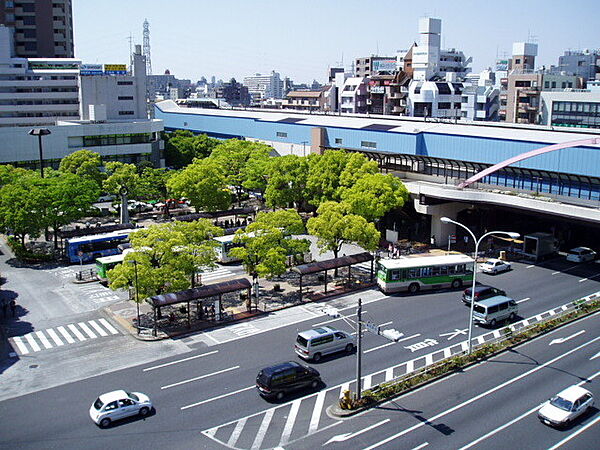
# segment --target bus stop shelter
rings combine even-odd
[[[187,303],[187,310],[188,328],[191,328],[191,316],[190,303],[194,301],[199,303],[201,300],[212,297],[218,297],[215,315],[217,321],[221,320],[221,306],[222,296],[227,293],[246,290],[247,292],[247,298],[250,298],[251,282],[246,278],[236,279],[202,286],[173,293],[164,294],[151,297],[147,300],[153,309],[154,326],[153,333],[156,337],[157,331],[157,327],[158,313],[159,309],[165,306]]]
[[[348,278],[350,281],[351,275],[351,265],[371,261],[370,274],[370,281],[373,281],[374,268],[373,266],[374,258],[372,254],[368,252],[364,252],[362,253],[325,260],[296,266],[292,270],[300,275],[299,289],[300,301],[302,301],[302,284],[303,276],[321,272],[325,273],[324,280],[324,292],[327,293],[327,272],[339,268],[348,267]]]

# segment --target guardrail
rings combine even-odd
[[[474,355],[474,363],[479,357],[478,350],[505,342],[513,339],[528,332],[545,323],[562,318],[580,310],[586,305],[592,302],[600,299],[600,291],[595,293],[550,310],[527,319],[525,319],[493,332],[494,338],[473,345],[472,355]],[[446,366],[456,366],[460,365],[460,357],[467,357],[467,350],[463,350],[447,357],[389,381],[376,385],[362,392],[363,396],[370,392],[375,394],[384,389],[391,389],[404,383],[410,384],[410,381],[438,371],[444,374]],[[472,339],[475,341],[479,340],[484,336],[480,336]],[[547,318],[538,319],[548,314]]]

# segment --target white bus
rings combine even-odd
[[[458,288],[472,281],[474,260],[465,254],[450,254],[452,255],[432,256],[404,257],[399,259],[379,259],[377,267],[377,283],[382,292],[389,293],[404,291],[415,293],[422,289],[431,289],[449,287]]]

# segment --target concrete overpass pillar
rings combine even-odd
[[[435,238],[436,245],[442,247],[447,246],[448,235],[456,233],[456,225],[450,224],[442,223],[440,219],[445,216],[455,220],[458,212],[469,207],[467,204],[453,202],[434,205],[430,205],[422,204],[418,197],[414,201],[414,206],[416,211],[422,214],[426,214],[431,216],[431,225],[430,236]]]

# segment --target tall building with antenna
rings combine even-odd
[[[152,75],[151,58],[150,41],[149,22],[145,18],[143,25],[143,54],[146,59],[146,75]]]

